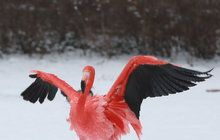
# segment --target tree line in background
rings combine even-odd
[[[9,0],[0,0],[0,53],[15,53],[19,52],[27,54],[38,53],[42,54],[56,52],[63,52],[78,49],[95,51],[103,55],[112,56],[122,54],[136,53],[141,54],[152,54],[164,56],[171,56],[173,52],[177,53],[183,51],[187,52],[193,56],[208,59],[220,54],[220,1],[218,0],[163,0]]]

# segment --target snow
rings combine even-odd
[[[32,104],[23,100],[20,96],[20,94],[33,80],[28,77],[29,71],[33,69],[38,69],[49,72],[54,73],[78,89],[81,77],[81,72],[84,66],[89,64],[95,66],[96,70],[96,79],[93,91],[101,95],[106,93],[123,68],[130,56],[125,56],[109,59],[92,55],[91,57],[72,53],[63,55],[51,55],[42,57],[36,56],[30,58],[27,56],[6,56],[2,59],[0,59],[0,117],[0,139],[3,140],[50,140],[48,139],[58,140],[62,139],[69,140],[73,140],[77,139],[76,134],[69,130],[69,125],[66,121],[69,111],[69,106],[65,99],[58,93],[55,100],[51,102],[47,100],[44,104]],[[151,98],[148,99],[143,102],[141,112],[141,120],[143,127],[143,134],[141,138],[144,140],[178,139],[179,140],[208,140],[206,139],[216,140],[220,140],[220,93],[207,93],[205,89],[219,88],[220,76],[220,63],[218,60],[209,61],[205,62],[200,60],[195,62],[193,69],[204,71],[209,69],[215,67],[212,78],[185,92],[165,97]],[[131,134],[122,137],[122,140],[135,140],[137,138],[133,130],[131,128]],[[189,68],[189,67],[183,60],[177,60],[175,63],[182,65]]]

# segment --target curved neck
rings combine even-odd
[[[85,106],[87,96],[90,94],[90,91],[93,85],[94,79],[94,75],[92,75],[88,80],[87,82],[83,81],[81,81],[81,86],[82,94],[78,101],[78,109],[77,107],[78,111],[78,112],[83,111]]]
[[[84,94],[89,95],[90,93],[90,91],[93,85],[94,81],[94,75],[90,75],[90,77],[86,83],[85,82],[85,87],[84,91],[82,90]]]
[[[86,84],[86,82],[82,80],[81,83],[81,89],[82,93],[87,93],[87,92],[91,93],[91,89],[93,84],[92,80],[90,84],[90,82]]]

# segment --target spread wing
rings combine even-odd
[[[62,94],[68,98],[68,100],[72,100],[73,98],[77,96],[77,91],[75,90],[68,84],[64,81],[60,79],[55,75],[53,74],[47,73],[40,71],[32,71],[36,73],[37,74],[28,75],[32,78],[35,78],[35,81],[26,89],[21,93],[21,97],[22,96],[24,100],[31,101],[29,102],[35,103],[39,100],[40,103],[43,103],[46,97],[47,97],[48,100],[52,101],[55,97],[56,94],[59,88],[62,92]]]
[[[150,56],[137,56],[132,58],[126,66],[114,84],[110,91],[107,95],[110,98],[114,98],[114,96],[120,96],[125,99],[126,102],[130,108],[135,114],[138,119],[139,117],[139,113],[141,104],[143,100],[148,97],[152,97],[165,96],[171,94],[173,94],[187,90],[191,87],[196,85],[196,82],[200,82],[212,76],[209,72],[212,71],[202,72],[192,70],[173,65],[169,63]]]

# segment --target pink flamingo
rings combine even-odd
[[[66,96],[71,107],[69,117],[70,128],[76,132],[80,140],[118,140],[123,135],[129,133],[129,124],[133,127],[139,139],[141,134],[142,127],[139,118],[140,107],[143,100],[148,97],[164,96],[187,90],[191,87],[196,85],[196,82],[200,82],[212,76],[209,72],[212,71],[202,72],[196,71],[180,67],[156,58],[152,56],[136,56],[131,58],[107,94],[103,96],[93,95],[91,91],[93,85],[95,74],[95,69],[91,66],[86,66],[83,70],[83,74],[81,84],[81,91],[77,91],[65,82],[53,74],[43,72],[36,70],[32,71],[36,73],[29,76],[37,79],[20,95],[24,98],[22,99],[35,103],[38,99],[41,104],[47,96],[50,101],[54,99],[58,88],[62,91],[61,93]]]

